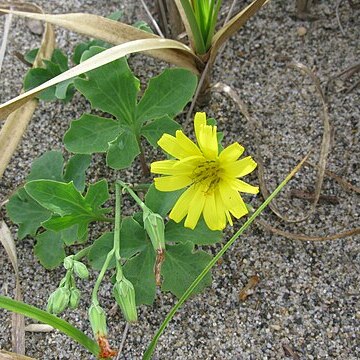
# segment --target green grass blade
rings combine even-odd
[[[4,296],[0,296],[0,308],[1,308],[17,313],[19,313],[25,316],[47,324],[57,329],[71,338],[83,346],[94,355],[98,357],[99,351],[99,347],[97,343],[93,340],[87,336],[81,331],[70,324],[64,320],[57,317],[47,312],[30,305],[12,299]]]
[[[151,360],[152,355],[154,351],[158,341],[161,335],[177,311],[186,300],[190,296],[192,292],[205,276],[218,261],[221,257],[231,246],[235,241],[250,225],[260,214],[287,183],[295,174],[300,168],[307,159],[309,155],[309,153],[288,175],[285,179],[271,194],[261,205],[249,218],[244,224],[232,237],[225,245],[216,255],[209,263],[200,274],[193,282],[170,311],[161,325],[151,342],[143,356],[143,360]]]
[[[203,37],[196,18],[195,14],[191,5],[189,1],[187,0],[180,0],[185,13],[187,19],[191,29],[192,34],[195,44],[194,43],[195,49],[197,54],[205,54],[206,50]]]

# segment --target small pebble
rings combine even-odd
[[[302,37],[303,36],[305,36],[307,32],[307,29],[305,27],[301,26],[302,27],[298,27],[297,30],[297,34]]]

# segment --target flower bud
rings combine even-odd
[[[80,299],[81,295],[80,291],[76,288],[72,288],[70,291],[69,307],[72,309],[76,309],[78,306]]]
[[[145,208],[143,212],[143,217],[144,227],[152,243],[154,249],[157,250],[161,249],[165,249],[165,237],[164,235],[165,227],[163,218],[159,214],[152,212],[149,208]]]
[[[124,277],[121,280],[116,282],[113,288],[113,294],[127,322],[137,322],[137,314],[135,298],[135,290],[133,284]]]
[[[89,272],[86,266],[82,263],[78,261],[74,261],[74,271],[79,278],[84,279],[88,278],[89,276]]]
[[[54,314],[58,314],[65,310],[69,303],[70,297],[70,290],[64,287],[60,287],[55,291],[51,294],[48,300],[47,311]]]
[[[96,338],[101,337],[106,337],[107,334],[106,317],[105,311],[98,305],[92,304],[89,309],[89,318],[92,329],[94,334]]]
[[[64,268],[67,270],[71,269],[73,267],[74,261],[73,259],[74,255],[72,255],[65,257],[65,258],[63,262]]]

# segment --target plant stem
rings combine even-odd
[[[140,141],[138,141],[138,143],[140,150],[140,160],[142,171],[144,177],[149,177],[150,173],[149,167],[147,165],[145,155],[142,147]]]
[[[143,357],[143,360],[150,360],[159,338],[177,311],[181,306],[187,299],[191,294],[196,287],[210,270],[218,261],[222,255],[226,252],[237,239],[250,225],[255,219],[266,207],[271,201],[281,190],[300,168],[310,155],[309,153],[288,175],[285,179],[272,193],[250,217],[244,224],[231,238],[225,245],[208,264],[196,279],[192,283],[168,314],[155,335],[152,340]]]
[[[74,256],[74,260],[80,261],[83,257],[87,256],[91,249],[93,245],[90,245],[81,250],[77,253]]]
[[[133,198],[136,202],[141,208],[142,209],[143,209],[147,206],[144,203],[136,194],[127,184],[120,180],[117,180],[117,183],[121,185]]]
[[[121,185],[117,183],[115,185],[115,194],[116,198],[115,207],[115,220],[114,239],[114,243],[113,248],[115,252],[115,257],[118,263],[121,259],[120,252],[120,240],[121,218],[121,202],[122,198],[121,191]]]
[[[92,302],[94,305],[98,305],[99,304],[98,300],[97,295],[101,282],[102,281],[106,271],[112,258],[114,254],[114,249],[112,249],[107,255],[106,259],[103,265],[100,273],[97,279],[92,292]]]

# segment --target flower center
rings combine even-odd
[[[220,180],[220,172],[219,165],[217,161],[208,160],[198,164],[198,165],[195,169],[192,174],[193,184],[199,184],[205,188],[204,193],[207,194],[212,194],[218,184]]]

